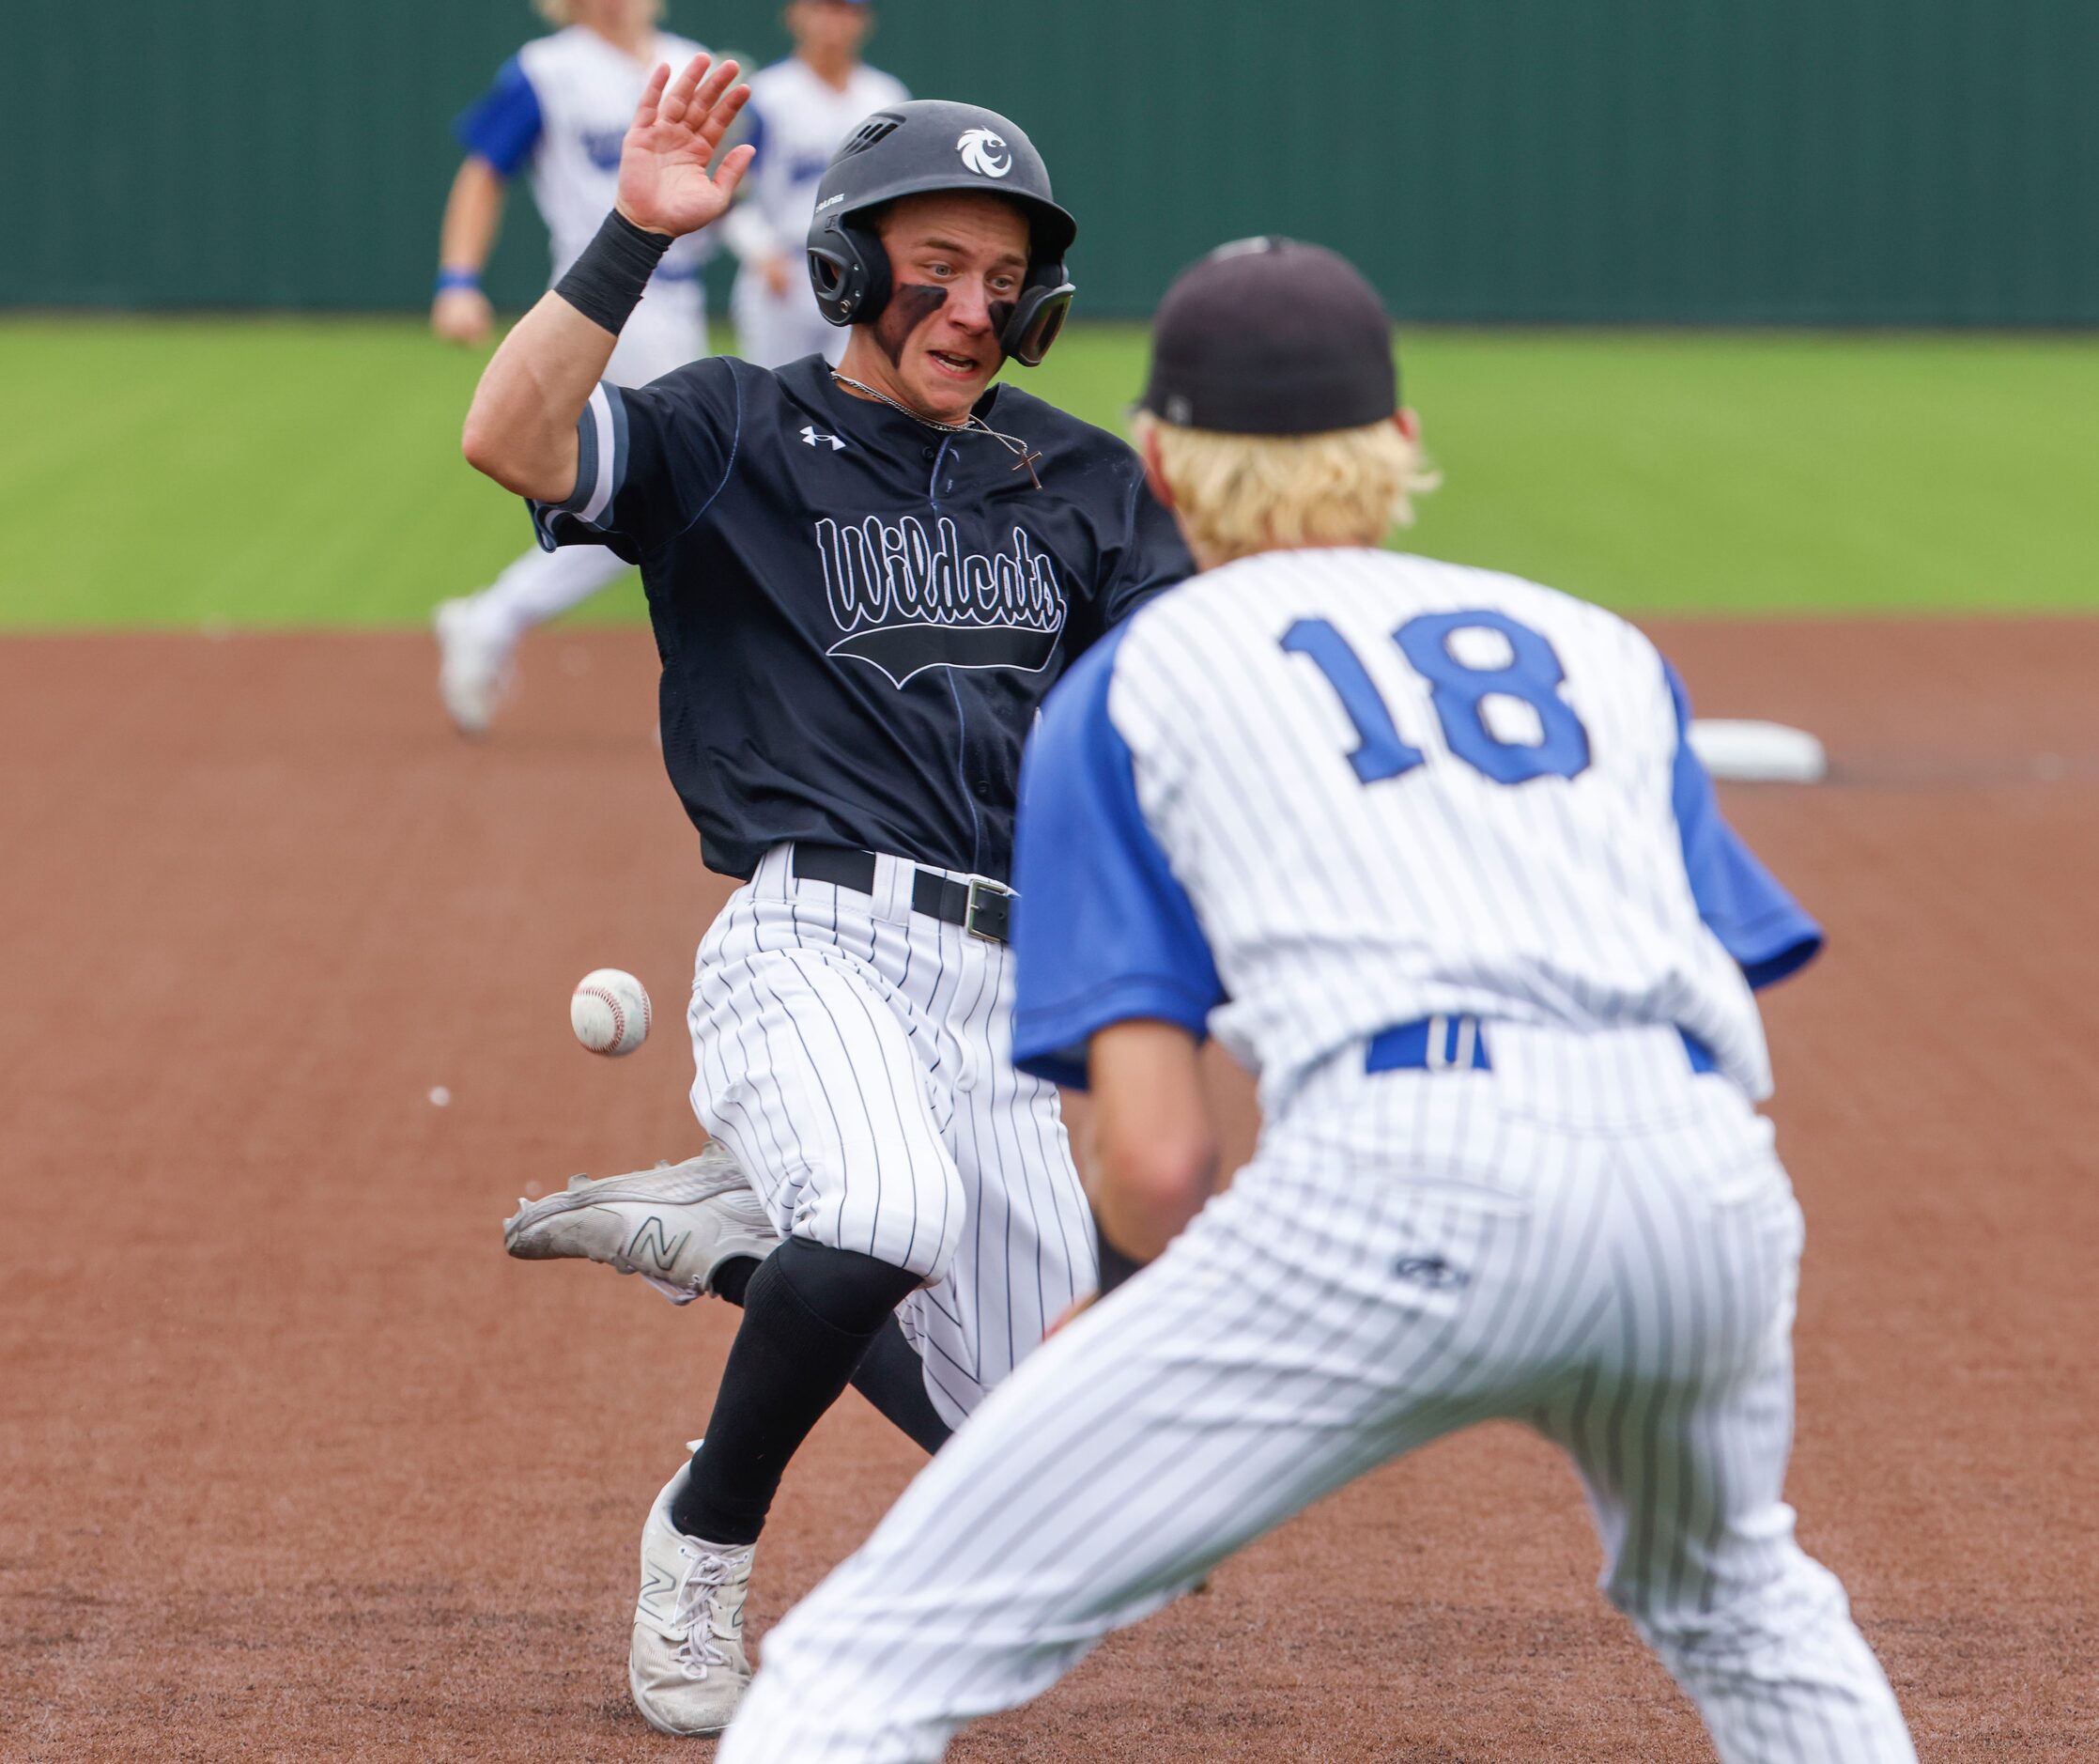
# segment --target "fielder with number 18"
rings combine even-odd
[[[1032,146],[1011,121],[972,105],[919,101],[876,112],[841,147],[818,188],[807,255],[819,307],[851,336],[838,368],[813,354],[773,373],[729,358],[694,363],[637,392],[602,379],[617,336],[664,252],[725,211],[751,148],[716,152],[747,91],[703,58],[651,80],[623,147],[616,209],[565,277],[508,335],[481,381],[465,429],[469,460],[527,499],[550,541],[606,543],[640,564],[660,654],[664,758],[712,870],[744,881],[701,946],[691,1009],[695,1110],[725,1157],[553,1196],[509,1223],[512,1253],[622,1261],[650,1230],[672,1285],[741,1302],[744,1314],[700,1449],[664,1488],[646,1522],[628,1673],[637,1707],[665,1732],[705,1733],[725,1725],[749,1676],[740,1620],[754,1546],[789,1457],[850,1380],[917,1441],[936,1447],[1096,1277],[1091,1230],[1051,1085],[1011,1066],[1008,881],[1020,752],[1042,698],[1073,655],[1193,565],[1128,445],[995,379],[1008,358],[1039,363],[1073,298],[1063,261],[1076,231]]]
[[[1368,284],[1331,252],[1255,240],[1185,273],[1161,305],[1139,444],[1204,573],[1140,611],[1053,692],[1029,750],[1022,796],[1016,1052],[1023,1069],[1094,1091],[1103,1298],[994,1393],[855,1555],[779,1625],[718,1764],[929,1764],[961,1724],[1038,1695],[1100,1640],[1189,1589],[1223,1557],[1371,1467],[1478,1420],[1520,1419],[1563,1448],[1583,1479],[1607,1558],[1603,1585],[1696,1703],[1726,1764],[1914,1764],[1902,1713],[1832,1575],[1799,1550],[1782,1493],[1792,1420],[1791,1321],[1802,1220],[1757,1104],[1771,1079],[1752,990],[1809,960],[1820,933],[1727,828],[1689,744],[1682,689],[1645,637],[1602,610],[1516,578],[1375,549],[1414,477],[1414,421],[1398,405],[1388,320]],[[1210,1029],[1260,1075],[1265,1128],[1254,1160],[1218,1195],[1196,1047]]]

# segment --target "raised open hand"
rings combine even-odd
[[[724,133],[749,95],[749,86],[735,84],[738,65],[731,59],[710,69],[710,57],[702,53],[672,79],[669,66],[659,66],[650,78],[623,145],[616,202],[617,209],[638,227],[674,237],[695,232],[725,212],[756,150],[749,144],[733,148],[711,173],[710,167]]]

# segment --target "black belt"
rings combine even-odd
[[[921,868],[915,871],[912,893],[913,910],[964,929],[970,935],[1000,944],[1009,941],[1011,903],[1016,897],[1012,890],[991,879],[977,876],[965,882]],[[796,842],[792,848],[791,870],[795,877],[824,882],[872,896],[875,890],[876,856],[865,850]]]

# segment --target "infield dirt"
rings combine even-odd
[[[497,1229],[517,1195],[695,1149],[681,1014],[693,946],[727,888],[703,873],[652,744],[653,658],[645,635],[619,630],[535,639],[521,692],[486,746],[461,745],[438,718],[428,646],[413,637],[51,640],[0,642],[0,921],[7,981],[0,1043],[0,1759],[672,1758],[708,1751],[652,1735],[629,1710],[622,1668],[641,1514],[705,1416],[733,1314],[709,1303],[680,1311],[596,1268],[509,1263]],[[1807,1544],[1844,1575],[1930,1759],[2071,1760],[2099,1748],[2099,1526],[2091,1494],[2099,1436],[2099,622],[1658,626],[1705,712],[1800,721],[1828,741],[1838,773],[1827,787],[1727,792],[1730,816],[1831,931],[1825,960],[1768,997],[1783,1147],[1808,1214],[1794,1496]],[[1371,1477],[1221,1569],[1212,1589],[1108,1644],[1048,1698],[971,1733],[963,1759],[1680,1760],[1710,1756],[1689,1706],[1590,1587],[1597,1557],[1571,1474],[1516,1428],[1470,1433]],[[912,1473],[917,1454],[850,1394],[794,1466],[758,1562],[751,1618],[763,1630],[862,1537]],[[618,1063],[582,1054],[563,1014],[575,978],[604,963],[641,974],[658,1004],[653,1044]]]

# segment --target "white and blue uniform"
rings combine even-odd
[[[905,101],[910,94],[894,76],[864,65],[856,65],[843,89],[834,88],[799,57],[791,57],[754,72],[745,111],[749,141],[758,149],[734,209],[723,224],[724,235],[743,264],[730,297],[740,355],[760,366],[776,368],[808,354],[821,353],[834,363],[841,357],[849,333],[826,321],[817,308],[805,267],[804,251],[818,184],[832,156],[853,129],[872,112]],[[757,266],[776,254],[785,255],[791,267],[786,292],[776,297],[768,288]]]
[[[660,62],[681,70],[702,47],[682,37],[659,32],[647,57],[639,60],[582,25],[574,25],[529,43],[501,70],[490,89],[455,126],[459,143],[507,179],[528,169],[533,198],[549,233],[553,283],[564,272],[590,241],[614,204],[621,147],[649,75]],[[674,241],[620,335],[605,377],[621,385],[641,386],[708,353],[702,267],[714,247],[704,231]],[[468,604],[490,645],[505,649],[528,629],[561,613],[617,579],[627,566],[609,549],[529,550]]]
[[[936,1759],[959,1724],[1040,1694],[1100,1638],[1186,1590],[1225,1555],[1376,1464],[1474,1421],[1517,1418],[1564,1447],[1584,1479],[1606,1555],[1602,1585],[1695,1700],[1726,1763],[1907,1764],[1914,1756],[1897,1705],[1832,1576],[1798,1550],[1782,1491],[1792,1416],[1791,1324],[1802,1223],[1755,1102],[1770,1081],[1752,989],[1812,958],[1821,934],[1727,828],[1688,744],[1683,691],[1646,639],[1601,610],[1511,577],[1372,550],[1264,554],[1223,567],[1157,599],[1082,661],[1051,697],[1023,775],[1015,1053],[1024,1071],[1079,1083],[1088,1037],[1133,1017],[1212,1029],[1260,1074],[1266,1122],[1257,1155],[1158,1260],[1032,1357],[931,1463],[868,1543],[779,1627],[720,1761]]]

